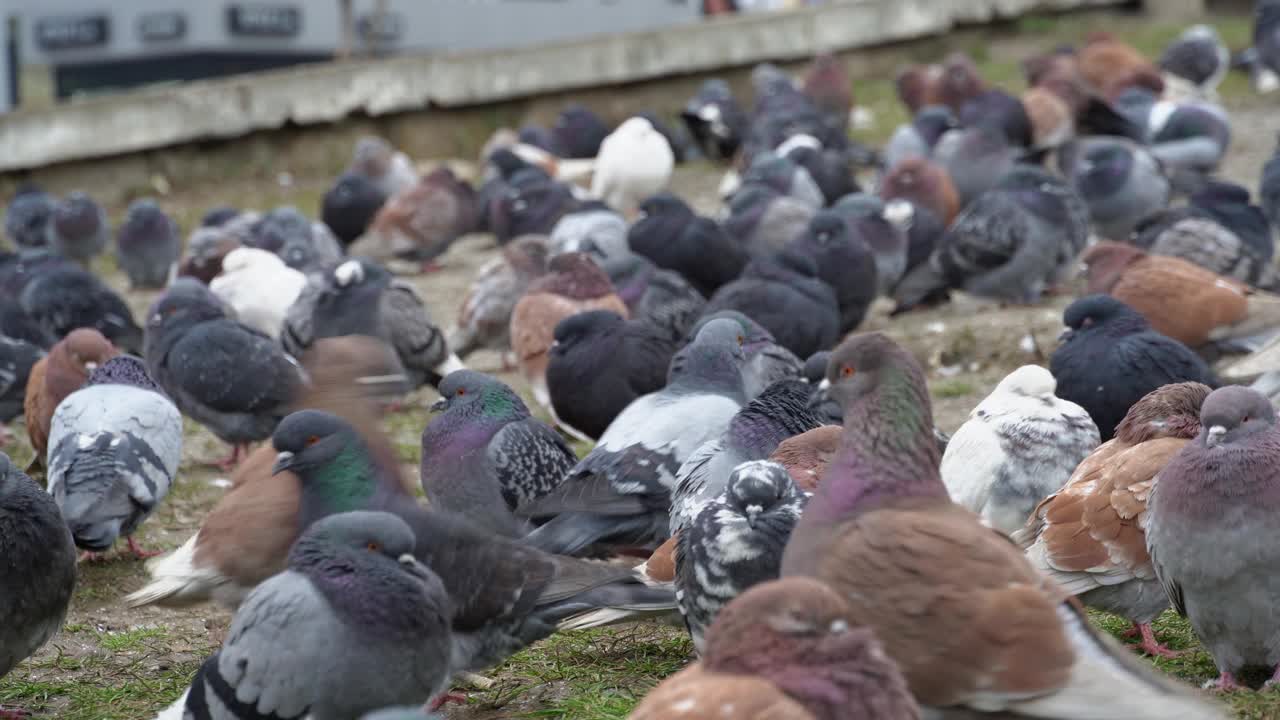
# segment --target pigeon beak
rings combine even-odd
[[[272,467],[272,475],[278,474],[292,467],[294,463],[295,454],[289,451],[283,451],[277,454],[275,462]]]
[[[1227,431],[1225,427],[1220,425],[1210,426],[1208,430],[1206,440],[1206,445],[1210,447],[1218,445]]]
[[[837,619],[830,624],[829,631],[832,634],[843,634],[849,630],[849,626],[848,622],[842,619]]]
[[[831,384],[830,379],[824,378],[818,383],[817,390],[826,390],[830,388]]]
[[[92,372],[97,369],[99,363],[93,362],[86,362],[85,367],[87,371]]]
[[[1056,339],[1060,342],[1063,342],[1069,339],[1073,335],[1073,330],[1069,327],[1064,327]]]
[[[409,573],[421,579],[426,580],[430,577],[428,569],[411,554],[406,553],[399,556],[398,561],[405,569]]]
[[[441,412],[447,409],[449,401],[449,397],[442,397],[430,405],[429,410],[433,412]]]

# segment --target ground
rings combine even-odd
[[[201,660],[218,647],[231,615],[210,606],[177,611],[157,608],[127,609],[121,598],[146,582],[143,563],[113,552],[106,561],[82,565],[77,591],[62,634],[0,681],[0,704],[25,705],[37,716],[67,720],[133,720],[151,716],[181,694]],[[497,684],[484,691],[473,690],[467,704],[448,708],[447,717],[471,720],[520,717],[581,719],[623,718],[645,690],[689,661],[693,650],[683,631],[655,625],[630,625],[617,628],[556,636],[521,653],[488,674]],[[882,329],[910,347],[927,366],[937,423],[952,432],[1004,374],[1024,363],[1044,361],[1054,344],[1067,297],[1056,297],[1039,306],[1000,308],[963,299],[941,308],[888,319],[886,306],[876,306],[864,328]],[[988,78],[1007,87],[1019,86],[1016,61],[1036,49],[1079,40],[1088,30],[1105,26],[1153,55],[1180,28],[1133,19],[1102,22],[1095,17],[1087,21],[1065,18],[1026,19],[991,43],[969,46]],[[193,534],[226,485],[225,475],[204,467],[201,461],[220,456],[226,449],[204,429],[189,421],[183,465],[175,489],[139,533],[145,548],[171,550]],[[224,204],[262,208],[288,203],[314,213],[329,178],[282,178],[190,187],[171,180],[162,201],[188,231],[207,207]],[[1272,99],[1251,96],[1242,77],[1232,76],[1222,91],[1233,118],[1234,144],[1222,174],[1252,187],[1280,129]],[[491,237],[469,237],[456,244],[444,258],[444,270],[412,279],[443,324],[451,319],[474,271],[494,252]],[[1157,632],[1173,647],[1193,650],[1181,659],[1155,661],[1159,668],[1197,685],[1215,675],[1213,666],[1184,621],[1168,612],[1157,624]],[[388,418],[387,425],[408,471],[416,472],[419,438],[434,391],[418,392],[405,410]],[[888,79],[855,82],[859,102],[871,110],[876,121],[865,139],[882,139],[902,117]],[[698,163],[678,170],[674,186],[705,212],[713,212],[720,168]],[[1280,718],[1280,692],[1238,693],[1228,698],[1238,718]],[[1247,41],[1248,23],[1235,17],[1217,19],[1229,44],[1238,48]],[[472,357],[471,367],[498,374],[524,391],[519,379],[501,372],[496,354]],[[24,465],[31,453],[19,422],[14,428],[18,440],[5,450]],[[1093,617],[1100,628],[1115,635],[1127,628],[1123,620],[1098,614]],[[97,267],[117,288],[126,289],[110,258],[103,257]],[[139,318],[155,294],[127,293]],[[1030,353],[1022,347],[1028,334],[1036,341]],[[109,208],[117,221],[124,207]]]

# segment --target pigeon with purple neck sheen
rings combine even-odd
[[[555,489],[578,459],[561,436],[549,426],[532,416],[522,400],[510,387],[495,378],[470,370],[458,370],[446,376],[439,386],[441,397],[431,408],[442,413],[429,421],[421,436],[420,480],[430,505],[465,517],[477,526],[503,536],[519,538],[531,528],[516,515],[521,507]]]
[[[919,720],[921,714],[897,666],[887,656],[872,630],[857,625],[845,600],[823,583],[807,578],[786,578],[753,587],[723,609],[707,632],[703,659],[662,682],[645,697],[628,718],[632,720],[666,720],[677,717],[692,720],[715,720],[726,717],[726,707],[734,717],[752,720],[832,720],[847,718],[886,720]]]
[[[1176,611],[1187,619],[1221,674],[1214,684],[1220,690],[1238,689],[1241,673],[1259,667],[1270,673],[1269,685],[1280,679],[1280,632],[1270,620],[1273,608],[1280,599],[1280,582],[1272,571],[1280,561],[1273,518],[1280,509],[1280,436],[1275,411],[1267,397],[1253,390],[1236,386],[1217,389],[1206,398],[1200,412],[1201,433],[1175,456],[1160,473],[1148,503],[1146,539],[1154,570]]]
[[[182,252],[182,242],[176,222],[164,212],[154,200],[142,199],[132,203],[129,207],[124,221],[116,232],[116,251],[117,263],[129,279],[132,288],[158,289],[164,287],[172,275],[176,274],[176,266]]]
[[[699,509],[679,532],[674,558],[676,572],[674,582],[678,606],[698,651],[704,649],[704,632],[722,608],[750,587],[777,578],[783,550],[807,498],[782,465],[759,458],[736,466],[726,479],[723,490],[718,496],[698,505]]]
[[[639,204],[640,216],[627,232],[625,244],[635,253],[646,257],[660,267],[677,271],[705,296],[738,277],[748,258],[739,244],[711,219],[699,216],[678,196],[664,192],[645,199]]]
[[[675,605],[671,591],[646,587],[629,570],[611,565],[550,555],[521,542],[499,537],[446,510],[423,508],[409,492],[399,475],[394,451],[374,427],[359,431],[344,420],[325,412],[306,410],[289,415],[277,429],[271,440],[278,453],[274,472],[293,471],[301,482],[299,526],[305,529],[321,518],[343,512],[370,510],[389,511],[407,522],[416,536],[415,557],[439,576],[454,605],[452,650],[449,665],[453,672],[484,670],[554,631],[557,622],[575,614],[609,606],[623,613],[669,612]]]
[[[1097,233],[1105,239],[1125,241],[1143,218],[1167,204],[1171,191],[1171,185],[1159,163],[1149,150],[1124,137],[1086,137],[1066,143],[1058,151],[1058,163],[1066,180],[1087,203],[1091,220]]]
[[[900,665],[913,695],[925,707],[945,712],[982,711],[999,715],[1050,718],[1223,718],[1225,713],[1134,660],[1107,637],[1094,631],[1082,611],[1055,585],[1038,575],[1014,545],[981,524],[972,512],[950,501],[938,470],[939,455],[924,372],[915,357],[881,333],[865,333],[847,338],[832,354],[826,378],[845,412],[842,444],[791,536],[783,557],[782,577],[809,576],[823,580],[850,603],[850,624],[868,627],[884,640],[886,654]]]
[[[672,364],[667,387],[631,402],[608,427],[593,450],[572,469],[562,485],[521,512],[535,521],[546,521],[525,540],[530,546],[562,554],[579,554],[597,545],[630,546],[654,546],[668,538],[670,500],[679,467],[703,443],[722,434],[745,401],[742,372],[745,361],[742,345],[745,339],[740,325],[728,319],[717,319],[704,326],[684,354],[684,362]]]

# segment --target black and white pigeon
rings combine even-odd
[[[181,460],[183,429],[181,412],[149,375],[142,359],[122,354],[93,369],[85,386],[64,398],[53,413],[48,440],[48,489],[58,505],[77,545],[90,552],[105,552],[123,535],[134,553],[143,556],[132,535],[170,491]]]
[[[52,219],[56,201],[52,196],[30,183],[20,185],[5,211],[5,233],[18,249],[26,249],[44,247],[48,241],[48,226]]]
[[[238,609],[221,648],[202,665],[186,695],[169,711],[174,718],[347,720],[389,705],[409,703],[423,704],[446,687],[453,670],[450,665],[452,602],[439,577],[412,557],[417,538],[404,520],[383,512],[349,512],[321,519],[310,527],[291,549],[287,569],[257,586]]]
[[[733,157],[749,131],[749,118],[734,98],[728,85],[723,79],[713,78],[705,81],[693,98],[688,101],[680,115],[702,152],[713,160],[727,160]]]
[[[76,582],[76,552],[70,534],[52,498],[28,476],[12,464],[8,456],[0,452],[0,563],[5,569],[5,591],[0,595],[0,671],[0,679],[8,674],[16,665],[32,655],[62,628]],[[20,711],[0,706],[0,715],[30,717]]]
[[[1215,97],[1218,86],[1230,68],[1230,53],[1214,26],[1198,23],[1186,29],[1165,48],[1159,60],[1159,65],[1164,74],[1167,89],[1171,83],[1184,86],[1173,90],[1186,94],[1207,98]]]
[[[431,408],[442,413],[430,419],[421,436],[420,480],[430,505],[465,517],[477,526],[506,537],[518,538],[529,532],[530,524],[516,515],[522,507],[555,489],[578,460],[563,438],[554,429],[531,415],[523,401],[509,386],[493,377],[469,370],[459,370],[448,375],[439,386],[441,398]]]
[[[730,319],[738,324],[744,340],[742,346],[746,360],[742,368],[743,386],[746,400],[753,400],[776,382],[786,379],[801,377],[803,364],[795,354],[778,343],[768,330],[744,314],[733,310],[722,310],[710,314],[700,319],[690,332],[682,349],[673,357],[673,367],[683,363],[693,340],[697,334],[707,323],[720,318]]]
[[[182,241],[177,224],[160,207],[154,200],[142,199],[130,204],[123,223],[116,232],[116,254],[118,265],[125,273],[134,289],[162,289],[172,277],[176,275],[177,265],[182,253]]]
[[[809,409],[810,385],[804,380],[796,378],[777,381],[738,412],[721,435],[700,445],[677,470],[674,489],[671,496],[670,531],[673,536],[680,533],[691,524],[702,508],[724,492],[734,469],[744,462],[767,459],[782,441],[822,425],[823,421]]]
[[[110,229],[105,210],[86,193],[78,191],[71,193],[56,204],[52,217],[47,226],[47,246],[60,255],[85,265],[104,250],[110,237]]]
[[[666,385],[668,369],[673,356],[680,347],[682,337],[643,319],[625,319],[609,310],[594,310],[571,315],[557,324],[546,370],[546,380],[552,408],[557,421],[590,438],[599,438],[618,414],[637,398],[659,390]]]
[[[135,353],[142,351],[143,334],[123,298],[92,273],[72,264],[54,263],[32,272],[22,288],[18,301],[26,315],[53,337],[60,338],[77,328],[88,327],[96,329],[120,348]]]
[[[742,376],[744,338],[739,323],[719,318],[702,327],[680,364],[673,363],[667,387],[633,401],[609,426],[593,450],[577,464],[556,490],[522,511],[536,521],[547,521],[525,539],[531,547],[566,555],[580,554],[598,545],[625,546],[655,546],[668,538],[668,510],[678,468],[700,444],[721,434],[745,401]]]
[[[148,317],[144,357],[151,375],[184,414],[209,428],[218,437],[234,446],[228,462],[234,464],[247,444],[269,437],[304,383],[304,374],[297,362],[280,348],[273,339],[226,316],[217,298],[195,280],[180,278],[153,306]]]
[[[756,460],[743,463],[732,470],[723,493],[703,505],[679,535],[675,552],[675,583],[677,604],[697,650],[703,651],[703,635],[721,609],[749,587],[778,578],[784,548],[808,498],[781,464],[766,460]]]

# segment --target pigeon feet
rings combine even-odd
[[[215,467],[225,472],[231,471],[239,462],[243,456],[247,456],[248,452],[248,444],[233,444],[230,455],[220,460],[208,463],[209,466]]]
[[[1216,680],[1208,681],[1203,688],[1213,690],[1219,692],[1231,692],[1245,690],[1245,686],[1241,685],[1234,677],[1232,673],[1226,672],[1222,672]]]
[[[1135,623],[1134,627],[1125,635],[1131,637],[1139,634],[1141,638],[1138,648],[1144,653],[1151,656],[1172,659],[1184,655],[1185,651],[1176,651],[1160,643],[1155,637],[1151,623]]]
[[[439,271],[443,269],[443,265],[433,260],[421,262],[420,269],[421,274],[427,274]]]
[[[17,707],[0,705],[0,720],[26,720],[33,717],[30,712],[22,708]]]
[[[134,538],[131,536],[127,538],[127,546],[130,552],[138,559],[145,559],[161,555],[164,551],[147,551],[141,548],[136,542]]]
[[[105,559],[105,553],[85,550],[80,553],[77,558],[77,563],[90,563],[103,562]]]
[[[428,712],[434,712],[438,710],[447,703],[452,702],[459,704],[465,704],[467,700],[467,696],[462,693],[445,692],[430,701],[427,706]]]

